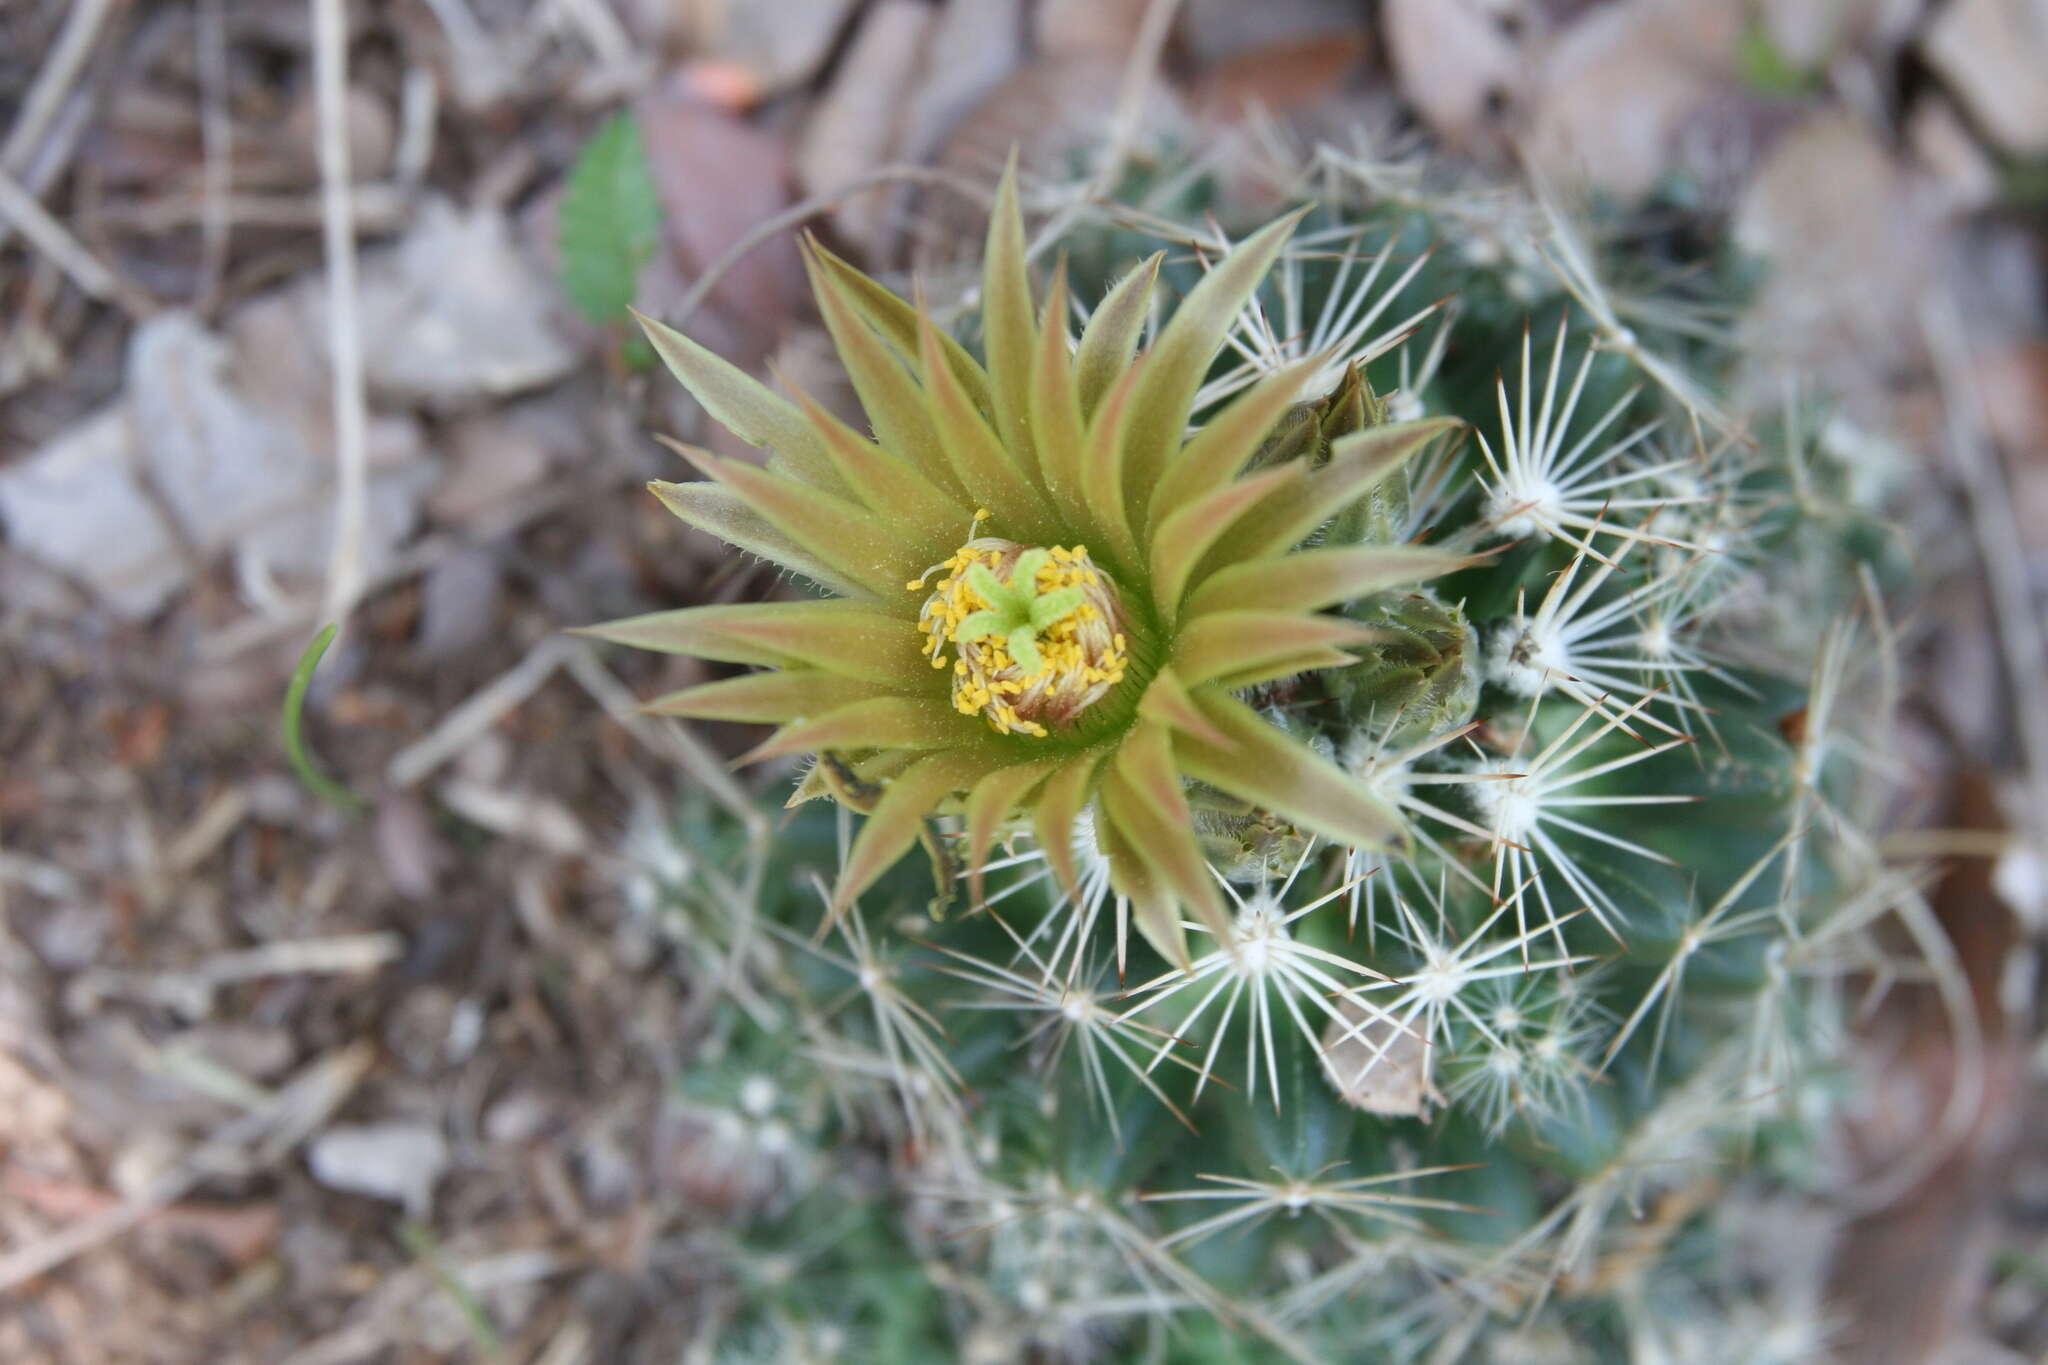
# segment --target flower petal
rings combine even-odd
[[[648,486],[669,511],[689,525],[705,531],[746,552],[760,556],[816,584],[849,597],[871,597],[875,595],[845,575],[827,566],[800,546],[788,534],[768,521],[731,490],[712,482],[671,483],[657,480]]]
[[[1475,558],[1414,546],[1361,545],[1308,550],[1224,568],[1207,578],[1190,598],[1185,612],[1190,619],[1212,611],[1259,610],[1278,612],[1313,611],[1390,588],[1427,580],[1473,564]]]
[[[1037,338],[1027,267],[1024,228],[1017,192],[1017,154],[1014,146],[998,189],[988,228],[981,301],[984,344],[997,424],[1006,445],[1025,466],[1035,466],[1029,417],[1032,367]]]
[[[875,522],[888,520],[886,514],[873,512],[848,499],[768,472],[737,460],[728,460],[680,443],[665,442],[686,455],[693,463],[839,575],[882,599],[903,597],[905,582],[929,565],[934,549],[927,543],[908,543],[890,527],[878,528]]]
[[[1064,259],[1055,273],[1045,306],[1033,366],[1030,410],[1040,474],[1056,505],[1075,505],[1082,499],[1081,467],[1086,429],[1078,397],[1066,320],[1068,294]]]
[[[843,484],[879,514],[915,527],[915,536],[930,549],[919,557],[942,558],[956,543],[973,510],[961,497],[933,482],[911,464],[883,446],[863,437],[800,392],[797,403],[821,436],[823,445]]]
[[[911,847],[925,821],[942,801],[969,786],[1006,761],[1004,755],[991,747],[945,751],[922,757],[891,779],[854,840],[833,892],[831,911],[836,918]]]
[[[1177,968],[1186,969],[1191,963],[1178,898],[1171,892],[1163,876],[1146,855],[1139,840],[1126,827],[1121,817],[1136,800],[1112,773],[1104,778],[1096,800],[1098,837],[1108,857],[1111,885],[1129,903],[1132,919],[1147,942]],[[1124,967],[1124,946],[1120,932],[1118,944],[1118,971],[1121,978]],[[1132,814],[1142,822],[1142,815]]]
[[[1040,491],[989,425],[943,362],[938,348],[937,329],[926,316],[920,323],[920,354],[937,436],[956,478],[974,500],[995,512],[998,526],[1018,539],[1051,539],[1054,520]]]
[[[1166,727],[1143,721],[1117,750],[1104,786],[1113,806],[1113,817],[1131,842],[1174,895],[1213,934],[1223,934],[1229,919],[1216,882],[1194,836],[1194,823]]]
[[[1379,426],[1339,438],[1332,446],[1330,462],[1314,472],[1300,488],[1281,488],[1216,548],[1216,564],[1282,553],[1303,540],[1317,528],[1355,502],[1438,437],[1463,425],[1456,418],[1430,418]]]
[[[1153,291],[1165,253],[1160,250],[1135,267],[1104,296],[1091,314],[1083,332],[1076,359],[1076,382],[1083,416],[1091,419],[1118,379],[1129,369],[1150,313]]]
[[[1155,605],[1170,624],[1177,617],[1181,601],[1196,569],[1210,549],[1232,529],[1243,515],[1286,488],[1303,482],[1307,476],[1299,464],[1288,464],[1254,473],[1200,496],[1168,516],[1154,530],[1150,564]]]
[[[1033,802],[1033,832],[1067,894],[1078,898],[1081,892],[1073,845],[1075,824],[1088,799],[1091,781],[1107,750],[1089,749],[1068,759],[1065,765],[1045,781]]]
[[[752,673],[672,691],[644,704],[640,709],[648,714],[747,723],[781,724],[823,714],[844,705],[889,694],[883,685],[813,669],[785,669]]]
[[[1234,742],[1213,724],[1195,704],[1186,687],[1172,668],[1168,665],[1157,672],[1141,697],[1137,710],[1139,717],[1171,729],[1197,735],[1218,748],[1227,749],[1234,747]]]
[[[955,748],[985,740],[988,732],[976,719],[960,715],[950,704],[936,697],[890,695],[852,702],[817,717],[789,723],[735,762],[746,764],[791,754],[836,750],[931,750]]]
[[[847,600],[702,606],[646,614],[578,629],[577,634],[658,652],[692,655],[709,660],[770,666],[806,665],[843,676],[893,687],[932,672],[914,623],[901,617],[887,616]]]
[[[814,242],[809,245],[813,259],[834,280],[842,297],[900,354],[907,357],[918,354],[918,311],[910,304],[826,248]],[[987,410],[992,404],[987,375],[979,363],[956,339],[942,332],[940,340],[948,365],[977,407]]]
[[[805,263],[821,313],[867,417],[880,441],[939,485],[965,492],[951,471],[924,394],[911,372],[917,351],[896,355],[856,309],[837,278],[824,272],[807,245]]]
[[[1135,514],[1157,483],[1171,453],[1180,447],[1194,397],[1235,318],[1256,290],[1306,211],[1305,207],[1271,223],[1234,248],[1188,293],[1148,351],[1147,377],[1134,398],[1125,478]]]
[[[767,447],[789,464],[793,473],[828,490],[841,487],[821,443],[797,407],[721,357],[652,318],[634,311],[633,315],[665,366],[715,421],[751,445]]]
[[[1339,617],[1316,615],[1278,615],[1258,610],[1212,612],[1189,622],[1177,637],[1171,663],[1189,689],[1225,676],[1240,675],[1312,650],[1333,649],[1381,638],[1381,630]]]
[[[1000,769],[980,780],[970,793],[964,806],[965,826],[963,832],[972,901],[978,906],[984,901],[984,877],[987,854],[1003,821],[1026,802],[1038,785],[1068,762],[1065,756],[1054,756]]]
[[[1316,360],[1305,360],[1270,373],[1236,397],[1212,418],[1168,461],[1167,471],[1152,492],[1147,524],[1156,528],[1165,517],[1195,498],[1237,476],[1296,399],[1305,376],[1316,366]]]
[[[1270,810],[1304,829],[1355,848],[1396,850],[1406,844],[1406,825],[1397,810],[1367,793],[1362,784],[1303,744],[1275,728],[1244,703],[1213,687],[1195,692],[1197,703],[1217,726],[1235,741],[1236,747],[1226,752],[1193,735],[1177,735],[1173,746],[1182,771],[1248,803]]]

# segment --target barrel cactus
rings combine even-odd
[[[767,387],[652,319],[653,347],[714,420],[770,453],[760,465],[681,448],[707,480],[653,487],[676,515],[789,572],[782,601],[671,610],[590,628],[601,639],[710,660],[722,676],[649,703],[656,714],[778,727],[749,752],[793,815],[692,805],[638,900],[674,926],[708,1022],[678,1100],[725,1221],[703,1232],[704,1360],[1077,1361],[1815,1360],[1826,1352],[1817,1241],[1776,1232],[1837,1169],[1822,1138],[1843,1088],[1844,979],[1897,951],[1875,928],[1912,890],[1877,854],[1868,731],[1887,707],[1883,600],[1902,559],[1834,427],[1789,385],[1751,412],[1721,317],[1744,283],[1740,265],[1620,219],[1596,239],[1519,200],[1390,195],[1379,177],[1330,174],[1313,204],[1240,234],[1187,198],[1081,219],[1034,287],[1014,174],[996,200],[973,319],[950,328],[813,243],[806,254],[820,309],[865,412],[867,431]]]

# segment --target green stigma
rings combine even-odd
[[[955,642],[965,643],[991,635],[1002,636],[1012,658],[1028,677],[1043,671],[1044,663],[1037,647],[1040,634],[1076,610],[1085,599],[1081,588],[1070,586],[1042,593],[1038,586],[1039,573],[1050,557],[1048,550],[1034,547],[1017,558],[1008,584],[1002,583],[986,565],[976,564],[967,569],[966,582],[989,606],[965,616],[954,633]]]

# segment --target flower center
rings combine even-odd
[[[1116,590],[1089,558],[1085,547],[1030,547],[993,537],[975,537],[908,587],[922,592],[933,573],[941,576],[923,606],[918,625],[934,668],[944,668],[952,650],[952,699],[961,714],[982,714],[997,731],[1044,737],[1053,726],[1064,727],[1123,679],[1129,655]]]

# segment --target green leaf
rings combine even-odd
[[[331,624],[317,634],[304,651],[293,672],[281,713],[282,740],[290,762],[303,785],[317,796],[345,812],[356,813],[362,809],[363,802],[344,786],[325,774],[306,749],[302,731],[302,721],[305,697],[315,671],[338,628]]]
[[[661,209],[648,167],[639,125],[632,113],[621,113],[603,125],[585,146],[571,170],[558,211],[558,240],[562,286],[576,308],[594,323],[605,324],[620,319],[633,301],[638,275],[660,245]]]

